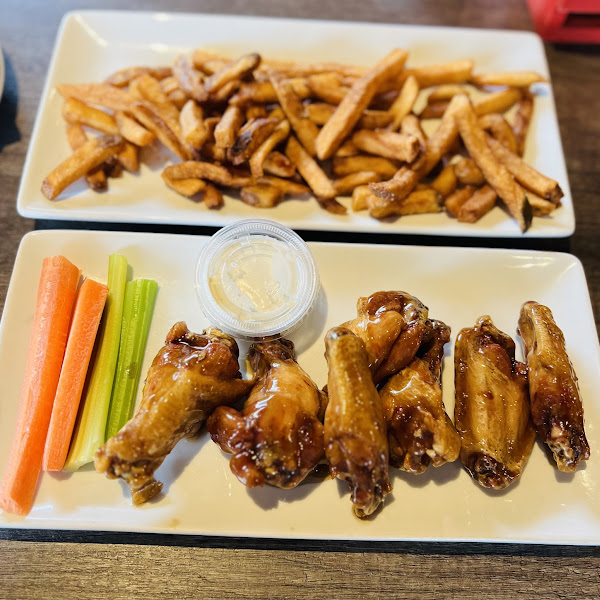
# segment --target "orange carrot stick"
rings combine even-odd
[[[80,275],[80,270],[63,256],[47,257],[43,262],[33,326],[15,436],[12,445],[7,468],[0,491],[0,507],[7,511],[24,515],[31,510],[39,476],[47,433],[65,350],[71,317]]]
[[[57,390],[53,405],[42,464],[42,468],[47,471],[59,471],[63,468],[67,455],[77,413],[96,336],[103,311],[108,291],[107,286],[90,279],[86,279],[78,292]]]

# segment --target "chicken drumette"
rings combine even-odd
[[[254,381],[242,380],[239,370],[237,345],[234,338],[212,327],[201,334],[191,333],[184,322],[178,322],[169,330],[164,347],[158,352],[148,372],[140,406],[133,418],[114,437],[109,439],[96,453],[94,462],[97,471],[103,473],[109,478],[121,478],[130,486],[134,505],[140,504],[155,496],[163,487],[154,477],[154,473],[179,440],[196,436],[210,412],[218,406],[232,403],[246,395],[254,385]]]
[[[430,337],[424,341],[415,358],[401,371],[390,378],[380,392],[387,425],[391,465],[416,474],[424,472],[429,465],[439,466],[457,459],[461,445],[460,438],[444,409],[440,379],[444,346],[450,340],[450,328],[440,321],[432,321],[432,331]]]
[[[262,486],[266,483],[282,488],[292,488],[299,484],[314,468],[324,456],[323,431],[322,421],[326,403],[326,397],[295,360],[294,346],[291,341],[281,339],[252,344],[249,353],[251,364],[258,377],[257,381],[241,412],[229,407],[220,407],[212,414],[207,423],[207,428],[213,440],[226,452],[233,454],[230,463],[231,470],[242,483],[249,487]]]

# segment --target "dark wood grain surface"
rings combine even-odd
[[[341,598],[600,598],[600,550],[594,547],[565,547],[474,544],[338,543],[147,535],[0,530],[0,597],[13,598]],[[0,39],[6,65],[5,91],[0,104],[0,308],[3,304],[21,236],[35,228],[65,227],[138,230],[149,229],[137,226],[36,222],[19,217],[15,208],[17,191],[55,36],[62,15],[68,10],[86,8],[124,8],[124,3],[111,0],[101,2],[61,0],[1,0],[0,5]],[[576,233],[567,240],[458,240],[410,237],[411,243],[502,246],[550,249],[575,254],[584,264],[597,325],[600,311],[600,48],[546,45],[577,221]],[[523,0],[361,0],[258,0],[145,2],[129,0],[127,9],[185,11],[531,30],[532,24]],[[310,233],[305,238],[337,241],[348,236]],[[164,226],[152,230],[177,232],[183,229]],[[369,236],[351,237],[366,242]],[[392,239],[376,238],[384,244]]]

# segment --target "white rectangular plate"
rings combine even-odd
[[[451,325],[453,332],[444,363],[444,400],[449,414],[453,414],[453,345],[460,328],[472,326],[481,314],[490,314],[499,328],[514,337],[520,305],[531,298],[550,306],[566,337],[568,349],[578,375],[584,401],[586,428],[592,450],[591,459],[572,476],[559,473],[538,442],[520,481],[503,492],[489,492],[475,484],[457,461],[416,477],[392,469],[393,492],[376,518],[362,522],[352,515],[347,484],[331,480],[304,484],[288,492],[270,487],[248,490],[231,474],[228,459],[204,432],[196,442],[181,441],[156,474],[165,484],[164,493],[141,508],[133,508],[125,485],[97,474],[91,466],[74,474],[43,474],[32,513],[25,518],[0,513],[1,527],[189,533],[212,535],[361,540],[444,540],[600,544],[600,455],[598,390],[600,386],[600,353],[585,279],[580,263],[570,255],[545,252],[310,243],[320,272],[322,291],[319,304],[309,321],[294,336],[299,362],[321,387],[327,378],[323,339],[328,328],[354,317],[357,298],[379,290],[401,289],[414,294],[429,306],[431,316]],[[91,277],[105,282],[108,254],[115,251],[126,255],[135,276],[155,278],[160,287],[143,368],[144,374],[173,322],[184,319],[192,330],[201,330],[208,325],[198,306],[194,282],[197,256],[208,238],[151,234],[49,231],[26,235],[19,251],[0,327],[0,473],[4,472],[15,425],[42,257],[62,253]]]
[[[289,200],[272,209],[261,211],[229,198],[221,211],[211,211],[180,196],[166,187],[160,176],[162,165],[143,166],[139,176],[126,173],[121,179],[110,180],[110,191],[103,194],[92,193],[81,180],[66,190],[58,201],[50,202],[40,192],[42,180],[69,152],[61,116],[62,99],[54,89],[55,84],[101,81],[116,70],[135,65],[171,65],[176,56],[200,45],[231,56],[250,51],[257,51],[265,56],[302,61],[332,61],[372,65],[394,47],[401,46],[410,51],[409,64],[416,66],[473,57],[478,71],[531,69],[549,77],[543,45],[537,34],[523,32],[259,18],[134,12],[84,11],[68,14],[63,21],[58,36],[30,145],[17,202],[20,215],[40,219],[50,219],[222,226],[242,218],[265,216],[296,229],[496,237],[521,237],[518,225],[500,208],[496,208],[474,225],[460,223],[442,213],[406,217],[390,222],[380,222],[363,213],[350,213],[345,216],[333,215],[319,208],[313,200]],[[565,194],[562,207],[549,218],[536,218],[526,236],[532,237],[565,237],[574,232],[574,215],[551,87],[540,84],[524,159],[543,173],[557,179]]]

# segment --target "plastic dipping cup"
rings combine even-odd
[[[313,257],[306,243],[293,230],[271,221],[254,219],[240,221],[224,228],[214,235],[203,249],[198,262],[196,277],[196,284],[202,309],[211,324],[242,340],[281,336],[289,333],[302,323],[313,307],[317,299],[319,288],[318,271]]]

